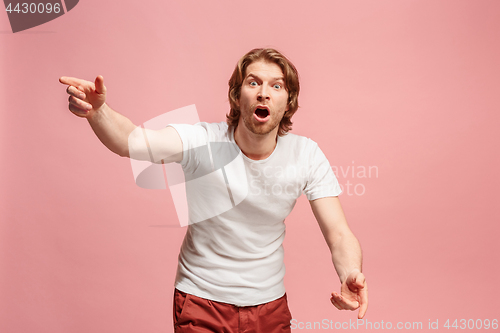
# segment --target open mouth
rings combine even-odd
[[[265,119],[269,114],[269,110],[266,108],[262,108],[258,107],[257,109],[256,107],[255,114],[256,116],[261,119]]]

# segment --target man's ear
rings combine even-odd
[[[289,92],[288,96],[287,105],[285,112],[287,112],[289,110],[291,102],[292,102],[292,99]]]

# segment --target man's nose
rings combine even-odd
[[[269,89],[266,84],[262,84],[258,93],[258,100],[265,100],[270,98],[269,93]]]

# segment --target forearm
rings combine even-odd
[[[331,247],[332,260],[341,282],[344,282],[350,273],[356,270],[362,271],[362,253],[360,245],[358,241],[352,232],[348,231],[344,233],[334,236]]]
[[[130,134],[136,127],[129,119],[110,108],[107,104],[103,104],[101,108],[93,113],[94,114],[88,116],[87,119],[94,132],[102,143],[113,152],[124,157],[130,157],[129,153],[128,138]]]
[[[358,241],[348,226],[347,222],[338,197],[328,197],[317,199],[310,202],[314,214],[318,222],[332,255],[332,261],[342,283],[352,271],[357,270],[361,271],[362,255],[360,246]]]

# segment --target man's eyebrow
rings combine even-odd
[[[247,78],[251,77],[256,78],[261,80],[261,79],[258,75],[251,73],[250,73],[245,77]],[[271,79],[272,81],[276,81],[280,80],[284,81],[284,76],[279,76],[281,77],[276,77]]]

